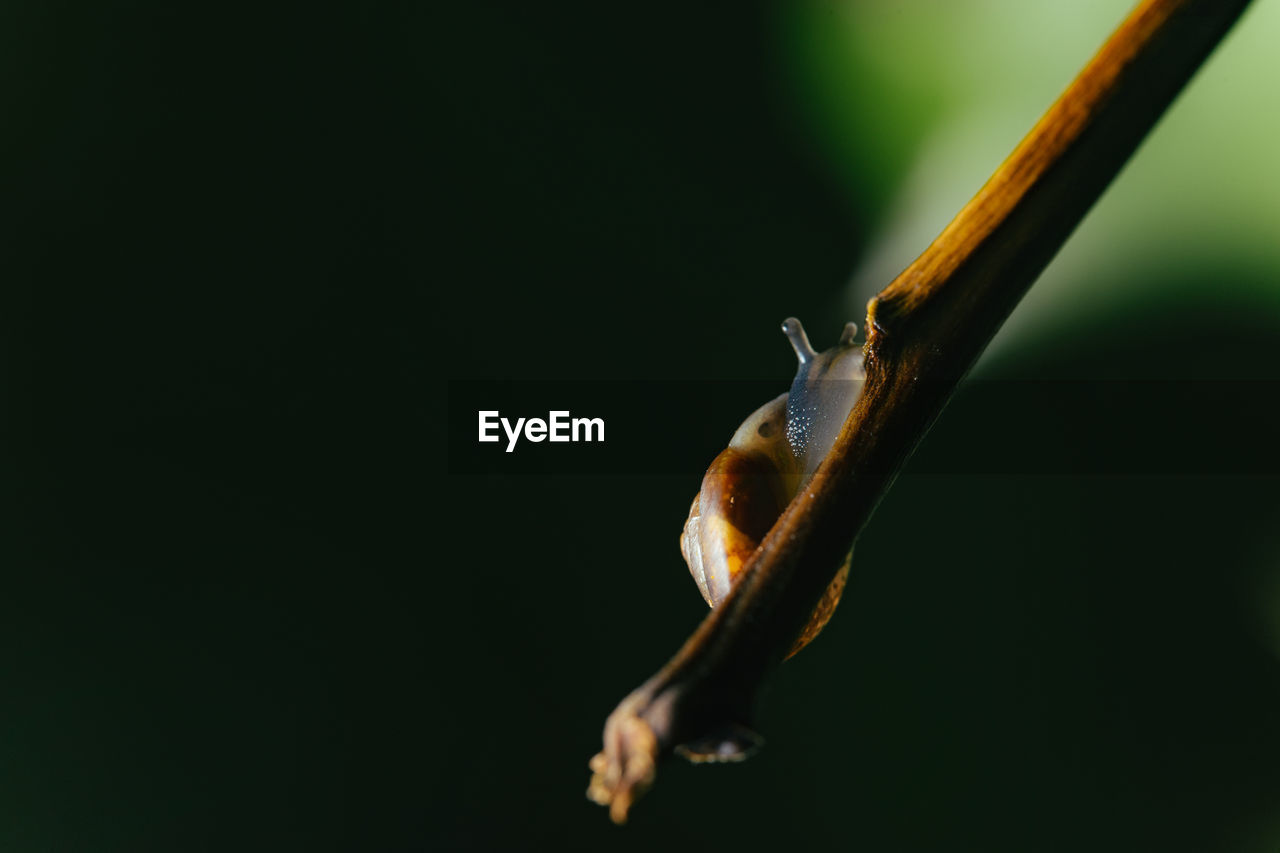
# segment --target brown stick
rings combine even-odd
[[[624,700],[605,722],[604,751],[593,758],[589,797],[608,806],[614,822],[623,823],[633,802],[653,781],[658,759],[682,742],[748,722],[759,685],[781,661],[884,492],[995,332],[1188,80],[1246,7],[1249,0],[1145,0],[1135,9],[985,185],[925,252],[868,304],[865,387],[834,446],[810,482],[783,513],[727,597],[704,621],[668,664]]]

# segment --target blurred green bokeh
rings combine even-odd
[[[832,173],[838,176],[858,210],[877,223],[850,289],[849,309],[853,312],[919,253],[984,181],[1129,10],[1127,0],[1096,0],[1065,4],[1030,4],[1001,0],[968,3],[808,0],[783,6],[783,26],[801,108],[810,121]],[[1280,5],[1257,2],[1208,62],[1028,295],[992,347],[990,358],[1011,358],[1030,341],[1072,326],[1087,334],[1090,321],[1132,302],[1184,305],[1190,311],[1213,300],[1241,311],[1280,315],[1280,142],[1280,102],[1274,46],[1280,38]],[[1213,278],[1189,281],[1187,270],[1203,271]]]

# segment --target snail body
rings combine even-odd
[[[760,407],[737,428],[726,449],[713,460],[694,499],[681,538],[681,552],[706,602],[713,607],[723,600],[753,553],[790,501],[809,480],[836,439],[861,390],[864,373],[861,347],[855,343],[856,325],[847,323],[837,346],[819,353],[813,349],[799,320],[788,318],[781,327],[796,352],[799,365],[790,390]],[[851,551],[790,651],[791,656],[815,637],[833,614],[848,576]]]

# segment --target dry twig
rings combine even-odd
[[[1146,0],[1135,9],[997,171],[923,254],[867,305],[866,384],[837,441],[808,486],[793,500],[757,551],[727,598],[708,616],[670,662],[624,700],[606,721],[603,752],[592,758],[589,794],[621,824],[636,798],[652,783],[658,760],[681,742],[748,721],[758,686],[782,660],[873,509],[963,377],[1022,296],[1161,115],[1248,4],[1248,0]]]

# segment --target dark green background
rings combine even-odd
[[[674,546],[701,470],[663,476],[446,476],[445,380],[482,378],[678,379],[708,382],[705,407],[666,419],[708,462],[755,401],[717,392],[719,378],[788,381],[792,358],[775,329],[785,315],[804,317],[820,345],[846,320],[842,288],[906,170],[907,153],[869,161],[833,167],[790,59],[795,24],[782,4],[589,4],[218,5],[10,3],[1,11],[5,254],[0,324],[4,343],[0,645],[0,850],[512,850],[553,843],[600,849],[1268,850],[1280,840],[1280,503],[1275,476],[1188,476],[1182,463],[1235,441],[1236,427],[1212,418],[1158,476],[1044,474],[1120,418],[1130,433],[1168,427],[1138,407],[1066,412],[1032,457],[987,474],[904,474],[860,539],[849,592],[822,640],[783,668],[759,708],[767,748],[752,762],[722,769],[669,763],[625,830],[582,796],[607,711],[676,649],[705,611]],[[1121,298],[1018,351],[1005,375],[1122,380],[1188,366],[1203,380],[1280,376],[1280,321],[1212,296],[1226,277],[1280,288],[1272,271],[1184,267],[1168,301]],[[998,415],[956,404],[928,440],[961,449]],[[927,124],[904,107],[902,128]],[[923,16],[920,33],[945,37]]]

